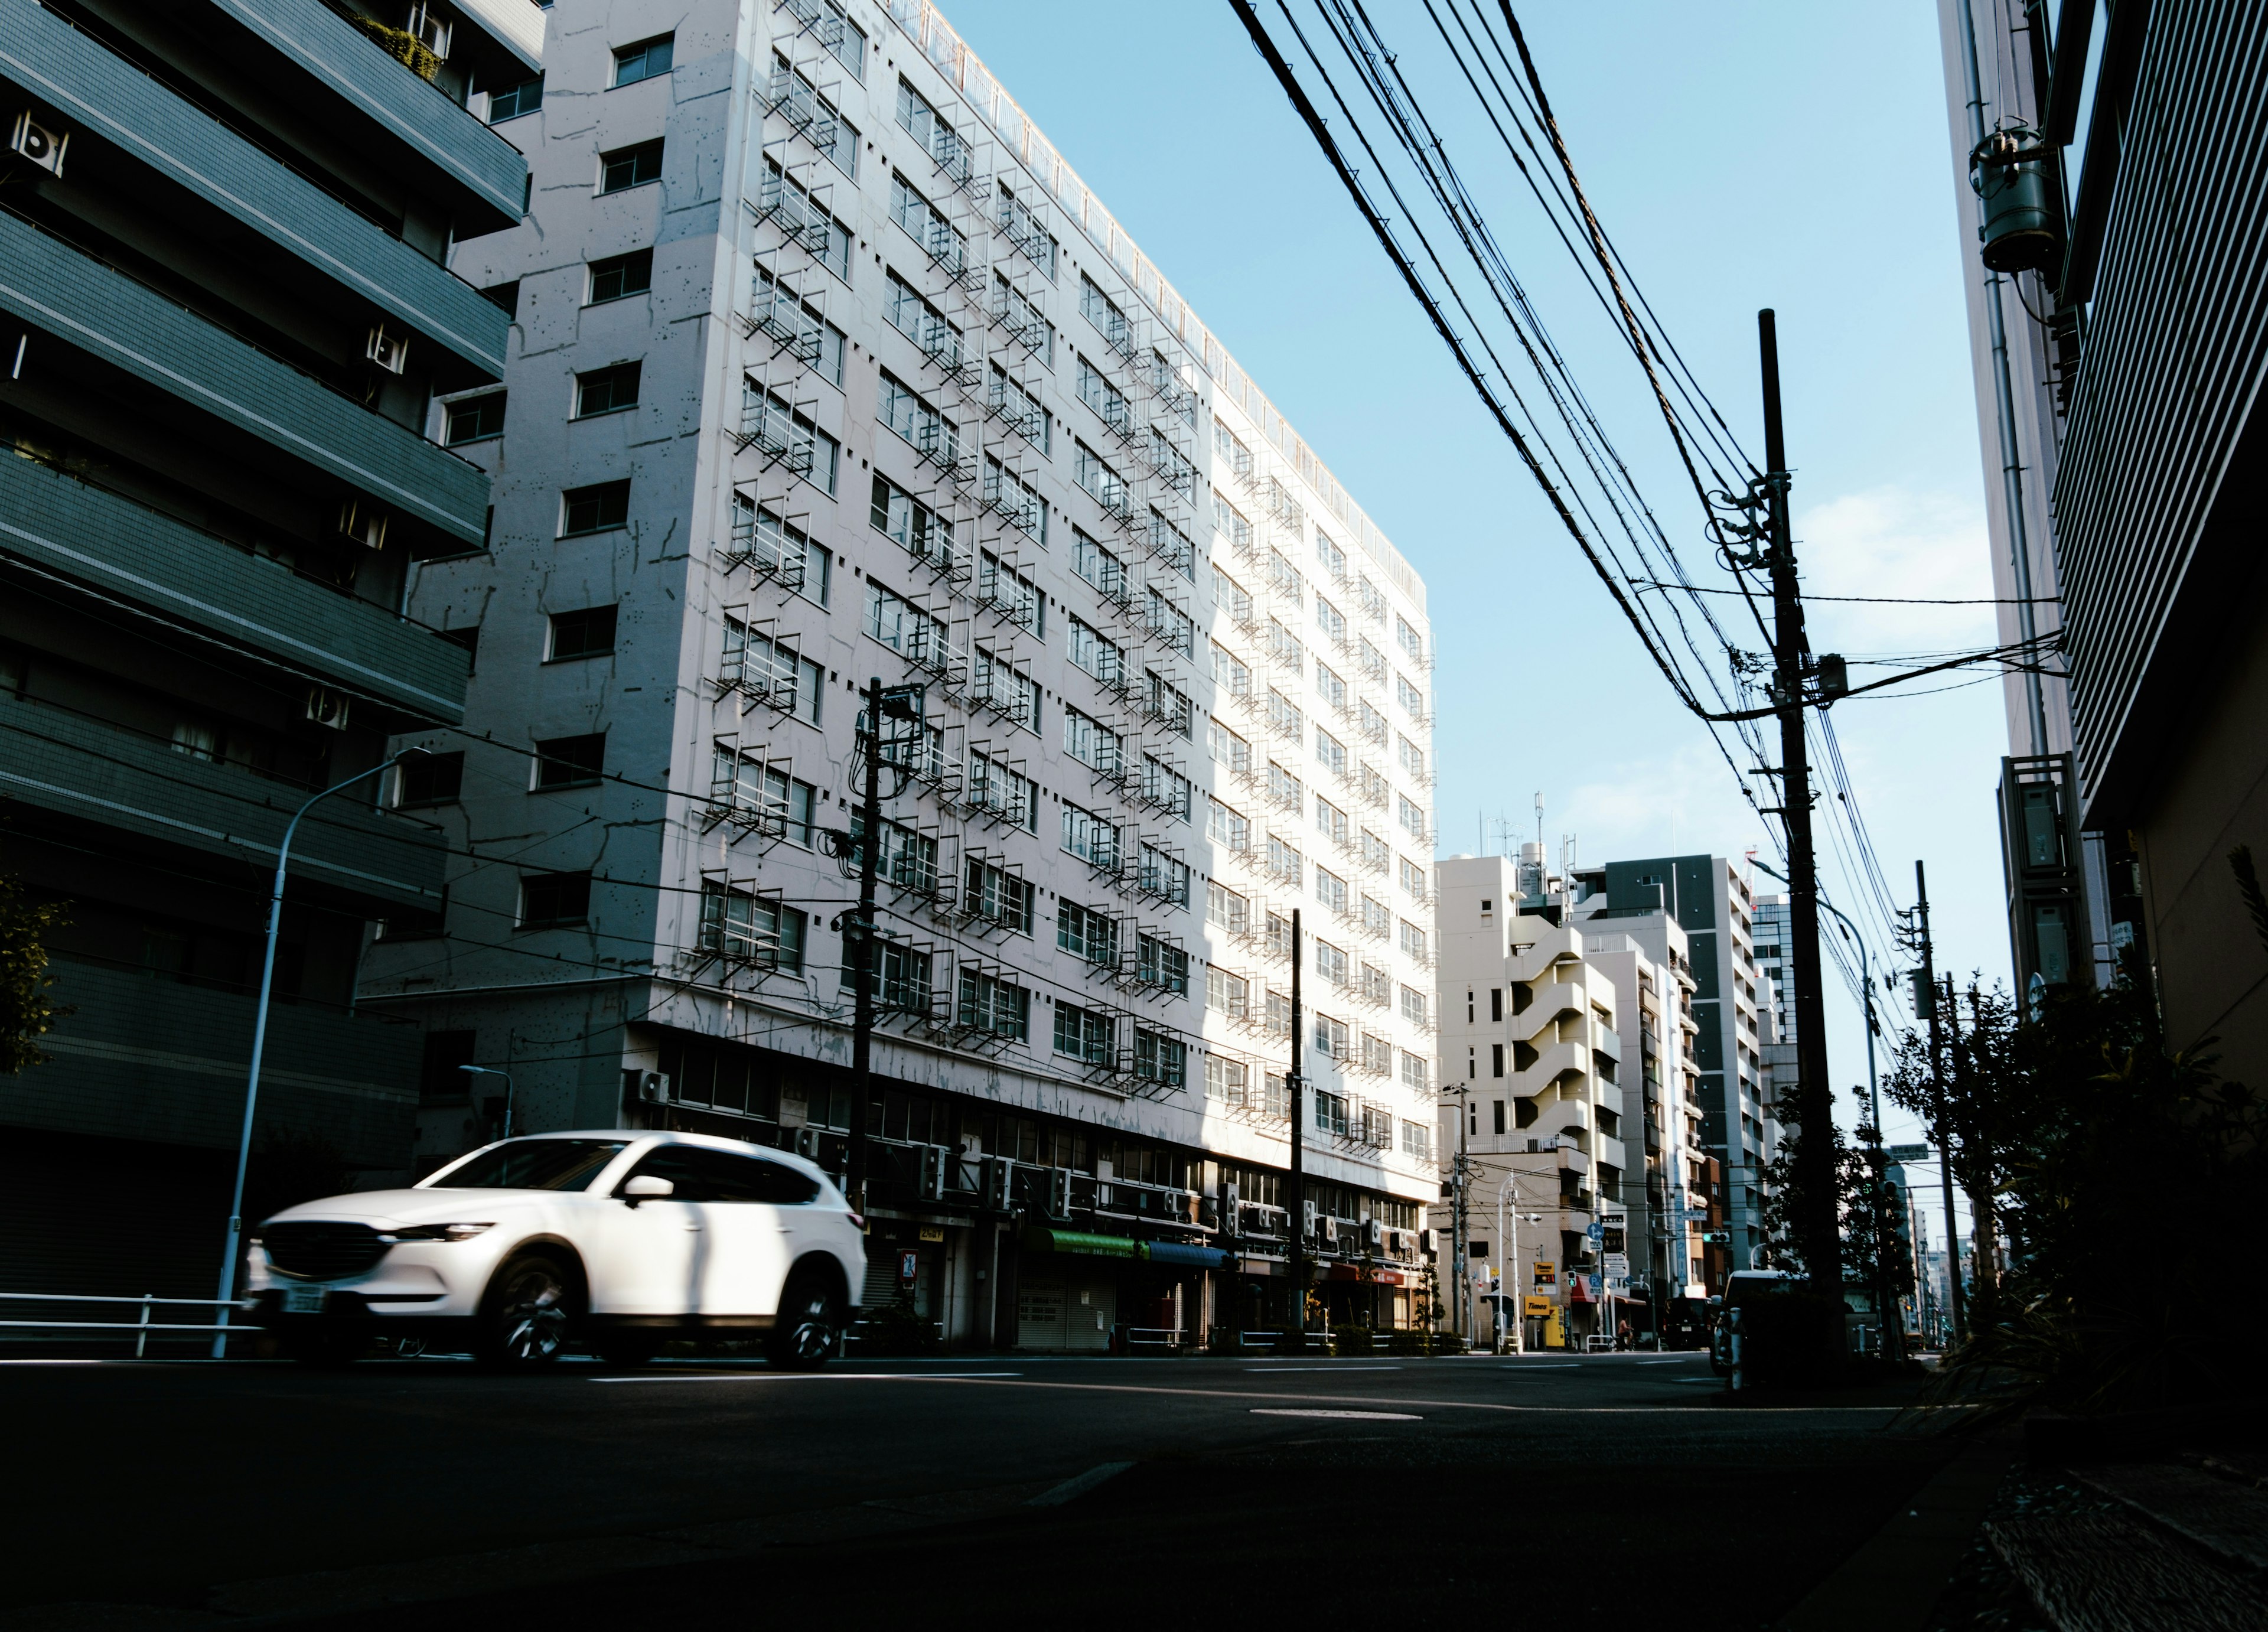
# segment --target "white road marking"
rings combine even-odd
[[[1401,1371],[1403,1368],[1399,1366],[1249,1366],[1245,1369],[1248,1375],[1280,1375],[1301,1373],[1382,1372]]]
[[[1113,1461],[1101,1464],[1028,1500],[1026,1505],[1036,1507],[1063,1506],[1134,1466],[1131,1461]]]
[[[1418,1414],[1356,1410],[1263,1408],[1255,1408],[1251,1414],[1293,1417],[1371,1421],[1413,1421],[1425,1420]]]
[[[749,1371],[732,1372],[665,1373],[594,1377],[587,1379],[599,1384],[718,1382],[865,1380],[936,1381],[966,1378],[990,1379],[1020,1378],[1023,1373],[1012,1371],[939,1373],[872,1373],[838,1372],[802,1373]]]

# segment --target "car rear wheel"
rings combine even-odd
[[[480,1317],[475,1354],[482,1364],[497,1369],[526,1370],[542,1366],[555,1361],[569,1339],[575,1283],[566,1266],[552,1254],[540,1252],[523,1254],[505,1265],[492,1280]]]
[[[816,1272],[804,1268],[794,1273],[782,1296],[777,1322],[765,1344],[770,1364],[785,1370],[809,1371],[823,1365],[839,1342],[842,1330],[842,1303],[825,1279]]]

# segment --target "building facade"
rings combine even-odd
[[[1425,586],[933,9],[919,3],[563,1],[550,9],[541,68],[485,102],[534,171],[529,222],[460,251],[458,271],[514,314],[504,384],[448,396],[431,433],[494,474],[489,548],[426,565],[413,607],[477,652],[463,731],[403,735],[438,754],[403,794],[453,846],[446,911],[391,922],[371,958],[368,1003],[426,1026],[422,1164],[515,1128],[671,1126],[798,1148],[839,1169],[862,1114],[873,1156],[869,1302],[947,1342],[1063,1349],[1173,1341],[1292,1318],[1287,1232],[1307,1227],[1334,1319],[1407,1323],[1422,1303],[1418,1211],[1435,1194],[1429,696]],[[843,938],[870,754],[883,818],[873,1099],[853,1106],[851,989]],[[1289,1211],[1286,1094],[1294,945],[1306,1005],[1307,1216]],[[877,742],[864,695],[889,689]]]
[[[2258,721],[2268,692],[2268,643],[2252,530],[2254,472],[2262,468],[2263,304],[2258,58],[2268,23],[2257,6],[2066,6],[2023,18],[1960,0],[1940,0],[1948,120],[1969,290],[1970,331],[2003,639],[2051,641],[2051,660],[2007,680],[2011,749],[1999,796],[2013,949],[2020,987],[2108,977],[2131,954],[2154,980],[2169,1047],[2188,1050],[2211,1036],[2228,1077],[2257,1081],[2268,1058],[2268,999],[2236,851],[2268,837]]]
[[[356,1003],[372,925],[440,906],[449,859],[437,827],[392,808],[387,742],[462,720],[468,652],[407,612],[424,563],[479,548],[488,531],[488,476],[425,436],[429,400],[501,378],[508,320],[447,267],[452,249],[517,224],[526,197],[521,156],[464,106],[476,85],[524,77],[534,61],[529,7],[420,7],[424,38],[305,0],[158,5],[123,0],[0,0],[0,92],[9,129],[0,223],[0,868],[63,917],[48,942],[65,1017],[40,1045],[49,1058],[0,1085],[0,1187],[12,1289],[204,1294],[217,1280],[246,1095],[270,880],[288,822],[312,795],[350,783],[307,814],[292,842],[247,1207],[407,1174],[416,1112],[418,1029]]]

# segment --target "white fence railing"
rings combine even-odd
[[[73,1319],[70,1320],[21,1320],[0,1317],[0,1329],[53,1331],[65,1334],[133,1334],[136,1357],[144,1356],[149,1337],[198,1334],[256,1335],[262,1330],[258,1326],[183,1322],[152,1319],[160,1309],[175,1306],[207,1310],[245,1310],[248,1305],[222,1299],[119,1296],[70,1295],[48,1293],[0,1293],[0,1313],[20,1305],[98,1305],[90,1314],[122,1313],[130,1309],[138,1312],[134,1320]]]

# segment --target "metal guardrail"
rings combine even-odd
[[[0,1319],[0,1328],[77,1332],[135,1333],[135,1356],[144,1357],[149,1336],[192,1334],[257,1335],[262,1329],[257,1326],[188,1323],[152,1320],[152,1314],[158,1306],[180,1306],[214,1310],[224,1308],[248,1312],[251,1305],[229,1299],[89,1295],[0,1293],[0,1302],[13,1304],[92,1305],[111,1307],[123,1305],[139,1309],[138,1320],[29,1320]]]

